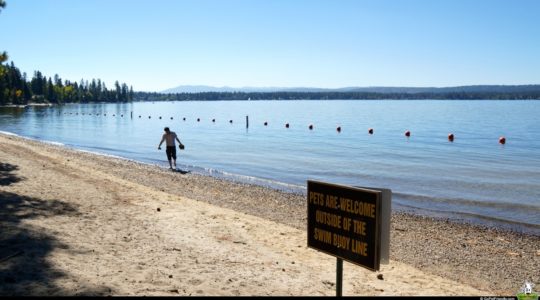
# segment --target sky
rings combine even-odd
[[[47,76],[58,74],[63,79],[72,80],[100,78],[111,88],[115,80],[132,85],[135,91],[160,91],[182,85],[202,85],[240,87],[317,87],[324,88],[382,86],[432,87],[487,84],[540,84],[540,0],[395,0],[391,1],[381,0],[173,0],[6,0],[7,6],[0,13],[0,51],[7,51],[11,61],[30,77],[37,69]]]

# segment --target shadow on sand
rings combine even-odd
[[[31,225],[26,221],[39,218],[48,218],[60,215],[79,215],[77,208],[66,202],[59,200],[45,200],[16,194],[4,190],[3,187],[18,183],[24,184],[23,179],[16,174],[17,166],[5,163],[0,163],[0,296],[19,296],[60,295],[94,295],[99,296],[109,294],[110,289],[106,287],[90,288],[79,286],[74,290],[67,291],[56,284],[56,280],[66,277],[65,273],[58,268],[54,268],[47,259],[50,252],[58,248],[65,249],[70,247],[59,242],[53,235],[42,228]]]
[[[179,173],[183,175],[191,173],[191,171],[186,171],[179,169],[172,169],[173,172]]]
[[[14,165],[6,163],[0,163],[0,186],[7,186],[18,182],[22,180],[22,178],[17,177],[13,172],[19,169],[18,168],[18,167]]]

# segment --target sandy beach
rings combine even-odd
[[[163,295],[246,296],[250,295],[305,296],[335,295],[336,258],[306,247],[306,200],[304,196],[190,173],[172,172],[161,167],[79,151],[0,133],[0,295]],[[514,296],[527,279],[540,286],[540,237],[442,220],[393,212],[391,224],[391,260],[378,273],[344,262],[344,295],[503,295]]]

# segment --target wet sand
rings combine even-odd
[[[335,295],[335,258],[306,247],[306,200],[304,196],[190,173],[172,172],[160,167],[73,150],[63,147],[0,134],[0,295],[315,295]],[[391,229],[391,261],[376,273],[344,262],[344,295],[515,295],[526,279],[540,285],[540,237],[394,212]]]

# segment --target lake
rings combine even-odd
[[[39,140],[59,143],[73,148],[117,156],[168,167],[164,151],[156,150],[165,126],[176,132],[187,149],[178,152],[178,164],[181,169],[232,180],[268,186],[288,191],[305,193],[307,179],[357,186],[388,188],[393,191],[393,209],[426,215],[477,222],[540,235],[540,101],[487,101],[399,100],[322,100],[317,101],[218,101],[138,102],[119,104],[71,104],[50,107],[0,108],[0,130]],[[506,136],[506,145],[499,144],[499,136]],[[454,133],[455,140],[451,143],[446,136]],[[403,134],[408,129],[411,134],[408,138]],[[373,134],[368,134],[368,128],[373,128]],[[249,115],[249,128],[245,127]]]

